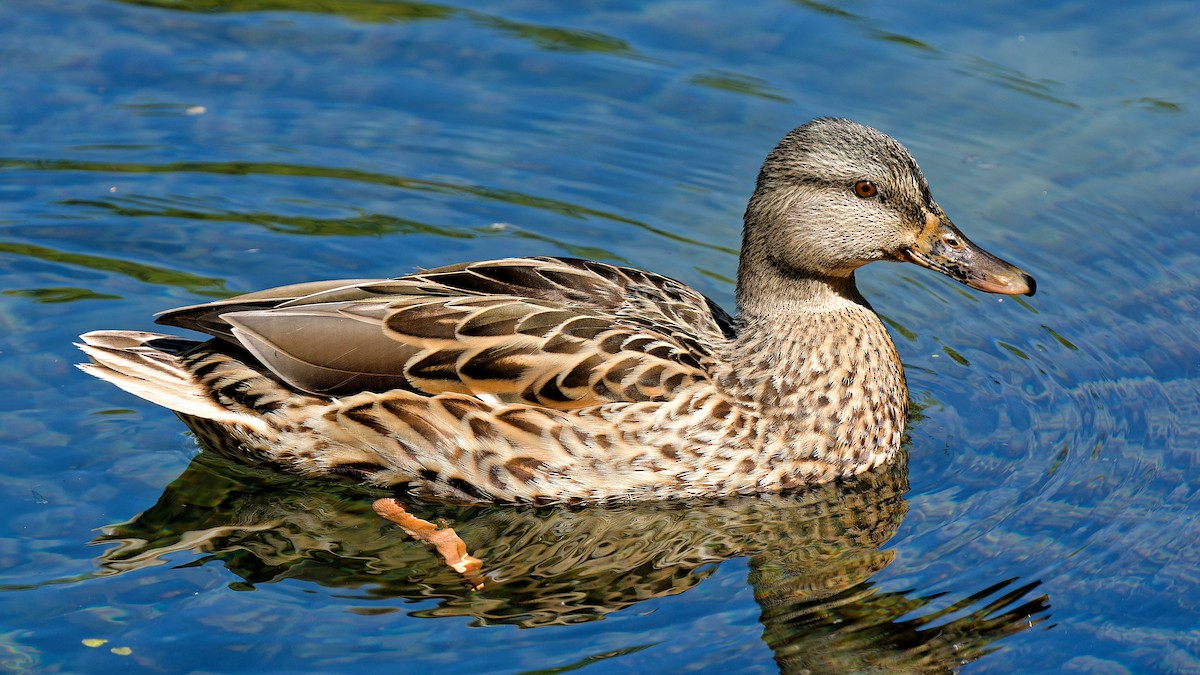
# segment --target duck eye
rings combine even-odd
[[[878,189],[873,182],[866,180],[860,180],[854,184],[854,189],[855,193],[858,197],[866,199],[875,197],[878,193]]]

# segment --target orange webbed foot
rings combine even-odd
[[[398,525],[410,536],[417,540],[432,545],[436,551],[450,567],[463,576],[469,586],[474,590],[482,590],[484,583],[481,573],[482,561],[470,555],[467,551],[465,543],[450,526],[439,529],[434,523],[412,516],[395,498],[382,498],[374,502],[373,507],[378,515]]]

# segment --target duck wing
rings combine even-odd
[[[675,280],[637,270],[590,261],[559,258],[519,258],[454,265],[387,280],[365,280],[294,285],[167,312],[158,321],[207,332],[240,343],[281,379],[300,390],[328,396],[402,388],[430,395],[452,392],[567,409],[620,401],[663,400],[675,389],[710,377],[719,347],[732,333],[732,319],[707,298]]]

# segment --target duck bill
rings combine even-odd
[[[1034,278],[1015,266],[989,253],[966,238],[947,217],[929,215],[926,227],[914,245],[902,250],[901,259],[934,270],[973,288],[987,292],[1011,295],[1034,295],[1037,286]]]

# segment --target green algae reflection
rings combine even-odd
[[[39,245],[0,241],[0,252],[55,263],[85,268],[110,273],[122,274],[148,284],[181,288],[201,296],[214,297],[228,296],[223,279],[198,275],[121,259],[63,251]],[[42,288],[41,291],[24,291],[16,290],[11,294],[28,296],[46,302],[48,297],[54,297],[54,293]],[[60,301],[84,299],[80,296],[69,297],[58,289]],[[112,297],[94,293],[93,300],[97,297]]]
[[[414,2],[397,2],[373,0],[339,0],[316,3],[305,0],[120,0],[127,4],[188,12],[205,13],[297,12],[332,15],[364,23],[380,23],[431,20],[464,19],[482,27],[498,31],[508,36],[526,41],[541,49],[560,51],[597,53],[636,56],[626,41],[595,31],[547,26],[512,20],[474,10],[439,4]]]

